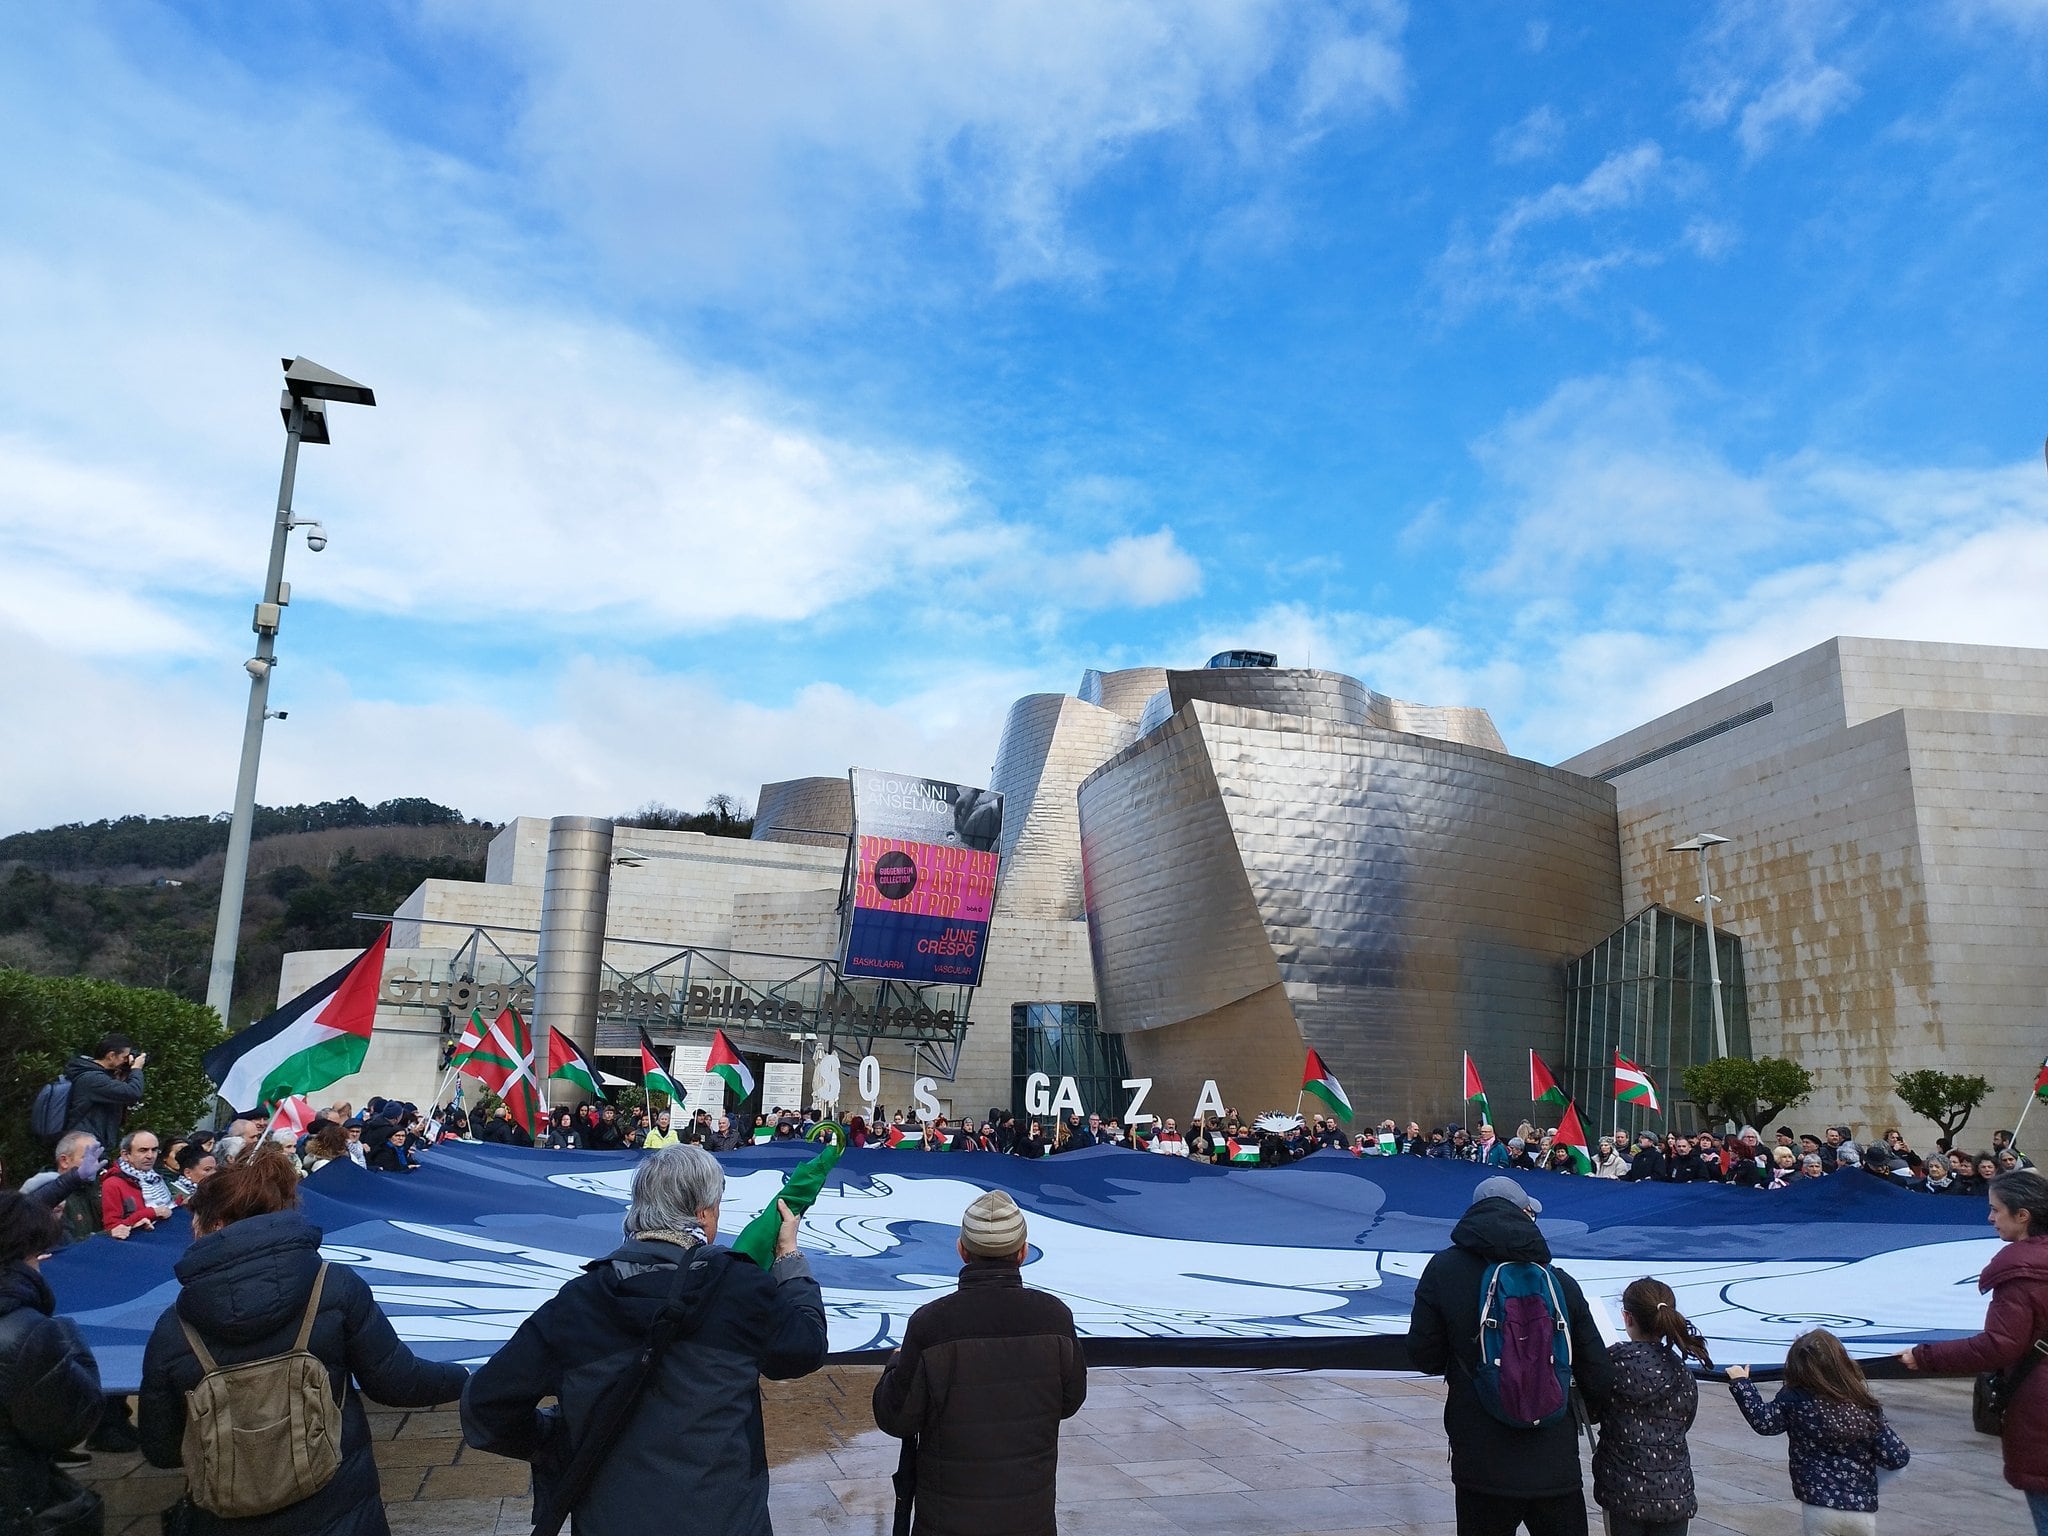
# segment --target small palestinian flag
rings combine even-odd
[[[1652,1083],[1646,1073],[1616,1051],[1614,1055],[1614,1097],[1617,1101],[1644,1105],[1651,1113],[1661,1114],[1661,1107]]]
[[[304,1096],[294,1096],[286,1099],[277,1106],[266,1127],[266,1134],[281,1130],[289,1130],[295,1138],[305,1133],[313,1124],[315,1116],[313,1107]]]
[[[755,1077],[722,1030],[716,1030],[706,1066],[706,1073],[722,1078],[729,1088],[743,1101],[752,1095],[755,1089]]]
[[[1553,1145],[1567,1147],[1577,1173],[1589,1175],[1592,1171],[1592,1163],[1585,1133],[1574,1106],[1566,1101]]]
[[[552,1029],[549,1036],[546,1077],[551,1081],[559,1080],[599,1100],[605,1099],[597,1068],[585,1052],[561,1029]]]
[[[888,1128],[884,1142],[884,1146],[889,1149],[896,1149],[904,1145],[908,1140],[914,1144],[914,1138],[908,1138],[901,1127],[893,1124]]]
[[[643,1090],[651,1109],[653,1094],[660,1093],[667,1097],[672,1106],[684,1101],[662,1064],[645,1030],[638,1031]]]
[[[2044,1060],[2043,1066],[2038,1073],[2034,1086],[2034,1092],[2037,1098],[2048,1101],[2048,1060]]]
[[[1240,1142],[1233,1138],[1226,1142],[1229,1160],[1232,1164],[1257,1164],[1260,1157],[1260,1146],[1255,1142]]]
[[[1533,1103],[1537,1105],[1548,1103],[1560,1108],[1568,1106],[1567,1097],[1539,1056],[1532,1049],[1529,1053],[1530,1071],[1530,1095]]]
[[[1352,1107],[1340,1084],[1314,1049],[1309,1049],[1305,1061],[1302,1091],[1321,1100],[1342,1119],[1348,1122],[1353,1118]]]
[[[1480,1077],[1472,1063],[1468,1050],[1464,1055],[1464,1072],[1463,1095],[1468,1106],[1476,1103],[1482,1124],[1490,1123],[1490,1112],[1487,1096]]]

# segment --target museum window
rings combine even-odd
[[[1694,1105],[1681,1100],[1683,1070],[1716,1056],[1705,925],[1684,915],[1654,905],[1643,910],[1590,951],[1565,965],[1567,1088],[1594,1138],[1616,1130],[1612,1067],[1616,1050],[1649,1074],[1666,1114],[1654,1115],[1636,1105],[1619,1106],[1621,1131],[1697,1130],[1702,1118]],[[1721,929],[1715,936],[1729,1053],[1747,1057],[1751,1052],[1742,946],[1738,936]]]
[[[1075,1078],[1083,1106],[1112,1119],[1123,1100],[1122,1081],[1131,1075],[1121,1037],[1100,1032],[1096,1005],[1091,1002],[1034,1002],[1012,1004],[1013,1076],[1012,1111],[1023,1125],[1028,1125],[1026,1083],[1031,1073],[1045,1073],[1055,1091],[1063,1077]],[[1049,1138],[1053,1129],[1048,1122],[1044,1127]]]

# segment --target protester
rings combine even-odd
[[[1416,1285],[1408,1335],[1411,1363],[1425,1374],[1446,1376],[1445,1414],[1459,1530],[1472,1536],[1508,1535],[1525,1522],[1534,1536],[1578,1536],[1587,1529],[1575,1424],[1570,1410],[1535,1428],[1518,1427],[1493,1416],[1482,1404],[1475,1382],[1478,1371],[1482,1281],[1491,1264],[1512,1263],[1545,1265],[1563,1299],[1574,1381],[1596,1415],[1607,1402],[1612,1374],[1607,1351],[1577,1283],[1564,1270],[1550,1268],[1550,1250],[1534,1219],[1542,1209],[1512,1178],[1493,1176],[1479,1182],[1471,1205],[1452,1231],[1451,1246],[1431,1257]]]
[[[1049,1150],[1040,1120],[1032,1119],[1028,1123],[1025,1133],[1017,1138],[1013,1146],[1013,1155],[1028,1159],[1035,1159],[1045,1156]]]
[[[686,1512],[689,1528],[740,1536],[769,1536],[768,1489],[759,1380],[800,1377],[822,1366],[828,1346],[821,1292],[796,1244],[797,1218],[784,1207],[772,1271],[716,1242],[725,1174],[715,1158],[698,1147],[678,1146],[651,1152],[636,1169],[622,1245],[546,1301],[473,1377],[461,1403],[464,1437],[471,1447],[535,1463],[537,1504],[548,1509],[566,1498],[577,1536],[646,1536],[653,1511]],[[682,1325],[641,1395],[626,1377],[664,1313]],[[563,1490],[561,1475],[593,1434],[603,1459],[585,1489]],[[614,1424],[606,1414],[630,1407]]]
[[[572,1110],[565,1106],[554,1110],[551,1116],[544,1146],[550,1150],[580,1150],[583,1144],[583,1134]]]
[[[2048,1179],[2029,1169],[2000,1176],[1988,1193],[1989,1221],[2003,1244],[1979,1276],[1979,1289],[1992,1295],[1983,1330],[1974,1336],[1914,1346],[1898,1356],[1906,1368],[1938,1375],[2000,1371],[2008,1397],[2001,1435],[2005,1481],[2025,1494],[2037,1534],[2048,1533],[2048,1373],[2037,1370],[2042,1361],[2035,1342],[2048,1338]]]
[[[92,1132],[81,1129],[68,1132],[58,1140],[54,1150],[55,1171],[36,1174],[23,1185],[22,1191],[57,1211],[60,1224],[55,1246],[65,1246],[102,1230],[102,1198],[97,1183],[101,1170],[102,1147]],[[129,1235],[130,1229],[124,1225],[110,1234],[121,1239]]]
[[[1772,1171],[1767,1188],[1775,1190],[1786,1187],[1797,1178],[1799,1162],[1798,1155],[1789,1147],[1781,1144],[1772,1149]]]
[[[672,1114],[670,1110],[664,1109],[656,1114],[652,1128],[647,1131],[641,1144],[645,1150],[658,1150],[664,1147],[683,1144],[683,1137],[672,1129]]]
[[[479,1139],[491,1144],[530,1147],[534,1144],[532,1134],[513,1119],[510,1106],[501,1102],[485,1125]]]
[[[315,1129],[302,1156],[301,1163],[305,1173],[309,1176],[331,1163],[350,1161],[349,1134],[345,1126],[332,1122],[324,1122]]]
[[[619,1151],[625,1146],[624,1132],[619,1122],[617,1107],[608,1103],[602,1107],[595,1124],[587,1128],[584,1137],[585,1149],[601,1151]]]
[[[1596,1177],[1611,1180],[1620,1180],[1628,1174],[1630,1164],[1618,1151],[1612,1137],[1601,1137],[1597,1154],[1593,1160],[1593,1172]]]
[[[72,1321],[55,1316],[55,1299],[40,1272],[40,1261],[58,1242],[59,1220],[50,1206],[25,1193],[0,1192],[0,1527],[27,1532],[99,1530],[100,1495],[73,1484],[56,1459],[89,1436],[101,1415],[103,1399],[97,1364]]]
[[[872,1405],[877,1426],[907,1442],[898,1498],[910,1493],[916,1536],[1054,1536],[1060,1422],[1078,1412],[1086,1397],[1086,1369],[1071,1312],[1059,1298],[1024,1286],[1020,1269],[1028,1254],[1027,1220],[1008,1194],[993,1190],[978,1197],[963,1214],[957,1248],[963,1263],[955,1292],[918,1308],[876,1386]]]
[[[118,1226],[148,1225],[168,1219],[177,1203],[169,1184],[157,1169],[159,1141],[154,1131],[138,1130],[122,1137],[119,1160],[104,1173],[101,1183],[102,1226],[110,1230]]]
[[[1897,1470],[1906,1466],[1911,1454],[1889,1425],[1862,1372],[1835,1334],[1817,1327],[1797,1337],[1786,1352],[1783,1389],[1766,1405],[1743,1365],[1728,1366],[1726,1374],[1737,1405],[1753,1429],[1764,1435],[1788,1434],[1790,1474],[1794,1495],[1801,1505],[1804,1536],[1865,1536],[1876,1531],[1879,1468]]]
[[[326,1367],[328,1386],[341,1408],[340,1466],[323,1487],[271,1514],[230,1520],[188,1503],[188,1536],[384,1536],[388,1533],[363,1397],[389,1407],[428,1407],[457,1398],[467,1375],[464,1366],[420,1361],[399,1339],[365,1283],[352,1269],[320,1259],[321,1232],[298,1211],[298,1174],[283,1150],[265,1147],[222,1169],[201,1186],[192,1204],[193,1242],[174,1266],[182,1287],[174,1305],[159,1318],[144,1351],[139,1430],[145,1456],[156,1467],[179,1468],[187,1426],[187,1396],[207,1372],[194,1349],[194,1338],[224,1368],[289,1352],[311,1308],[312,1324],[308,1348]]]
[[[1697,1328],[1680,1314],[1671,1287],[1647,1276],[1630,1284],[1621,1295],[1621,1310],[1627,1341],[1611,1347],[1612,1387],[1593,1461],[1594,1498],[1606,1514],[1608,1536],[1683,1536],[1698,1505],[1686,1437],[1697,1413],[1697,1385],[1684,1362],[1689,1357],[1712,1369],[1707,1347]]]
[[[1671,1176],[1670,1165],[1663,1151],[1653,1139],[1645,1138],[1630,1159],[1627,1171],[1620,1176],[1625,1182],[1667,1182]]]

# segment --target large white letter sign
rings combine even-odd
[[[1042,1072],[1034,1072],[1027,1076],[1025,1087],[1025,1103],[1028,1115],[1042,1118],[1051,1115],[1049,1091],[1051,1082],[1049,1075]]]
[[[1204,1113],[1212,1113],[1221,1118],[1226,1111],[1215,1081],[1205,1080],[1193,1112],[1193,1119],[1198,1122]]]
[[[941,1114],[941,1107],[935,1096],[936,1081],[929,1077],[918,1077],[913,1084],[914,1099],[918,1116],[921,1122],[929,1124]]]
[[[1152,1078],[1122,1080],[1122,1086],[1127,1090],[1136,1090],[1129,1103],[1124,1119],[1124,1125],[1132,1127],[1139,1127],[1149,1123],[1155,1118],[1141,1109],[1153,1085]]]
[[[1056,1116],[1069,1109],[1077,1117],[1086,1116],[1076,1079],[1071,1076],[1063,1076],[1051,1100],[1047,1113]]]
[[[881,1090],[882,1070],[878,1059],[872,1055],[864,1055],[858,1066],[858,1089],[861,1099],[871,1107],[879,1100]]]

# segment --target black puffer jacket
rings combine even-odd
[[[320,1231],[294,1210],[242,1220],[194,1242],[174,1267],[183,1287],[174,1306],[161,1316],[145,1349],[138,1424],[144,1454],[154,1466],[180,1467],[186,1394],[203,1375],[178,1323],[191,1323],[221,1366],[284,1353],[291,1348],[319,1266]],[[468,1374],[462,1365],[422,1362],[401,1342],[362,1278],[342,1265],[330,1265],[309,1347],[328,1367],[331,1385],[343,1407],[342,1463],[334,1478],[318,1492],[271,1515],[231,1521],[194,1509],[193,1536],[385,1536],[386,1524],[362,1396],[396,1407],[425,1407],[457,1399]]]
[[[919,1308],[906,1327],[903,1347],[893,1355],[875,1389],[872,1403],[877,1424],[892,1436],[919,1438],[913,1532],[922,1536],[1054,1536],[1059,1423],[1079,1411],[1086,1396],[1086,1371],[1070,1309],[1055,1296],[1025,1287],[1015,1262],[972,1260],[961,1270],[957,1292]]]
[[[758,1379],[800,1378],[822,1366],[829,1346],[821,1292],[801,1253],[778,1260],[771,1273],[728,1248],[630,1239],[605,1259],[594,1261],[542,1306],[473,1377],[461,1403],[465,1440],[474,1447],[536,1463],[536,1481],[555,1481],[602,1401],[647,1341],[657,1317],[673,1296],[698,1302],[693,1330],[673,1345],[572,1517],[577,1536],[635,1536],[667,1526],[725,1536],[769,1536],[769,1477]],[[557,1397],[561,1408],[539,1409],[541,1398]]]
[[[78,1444],[97,1424],[102,1404],[100,1377],[93,1357],[71,1320],[54,1317],[54,1296],[37,1270],[17,1261],[0,1268],[0,1511],[45,1508],[68,1490],[53,1489],[51,1454]]]
[[[1571,1494],[1582,1487],[1576,1428],[1570,1413],[1536,1429],[1517,1428],[1491,1416],[1480,1403],[1472,1381],[1479,1363],[1480,1284],[1488,1265],[1501,1262],[1550,1263],[1550,1250],[1534,1219],[1507,1199],[1492,1197],[1476,1202],[1453,1229],[1452,1246],[1432,1257],[1417,1283],[1407,1342],[1415,1369],[1448,1379],[1444,1421],[1449,1440],[1454,1485],[1479,1493],[1514,1498]],[[1566,1302],[1575,1382],[1596,1417],[1608,1399],[1611,1375],[1608,1353],[1577,1283],[1560,1268],[1556,1273]]]
[[[1612,1385],[1593,1462],[1595,1502],[1615,1515],[1641,1522],[1689,1521],[1698,1511],[1686,1435],[1697,1414],[1698,1385],[1677,1354],[1658,1342],[1632,1340],[1611,1347]]]

